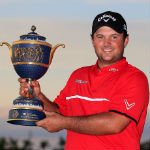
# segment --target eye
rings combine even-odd
[[[105,38],[104,37],[103,35],[99,34],[98,35],[97,33],[96,38],[101,39]]]
[[[112,39],[115,40],[119,37],[116,35],[112,35]]]

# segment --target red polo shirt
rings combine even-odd
[[[67,131],[66,150],[112,150],[140,150],[140,140],[144,125],[146,116],[149,97],[148,81],[144,73],[127,63],[126,59],[124,57],[122,60],[110,66],[103,68],[99,70],[97,64],[93,65],[94,66],[83,67],[73,72],[67,83],[65,87],[61,92],[59,96],[55,99],[55,103],[59,104],[60,111],[63,115],[68,116],[83,116],[105,112],[113,111],[129,117],[133,120],[122,132],[118,134],[108,135],[101,135],[97,136],[77,133],[72,131]]]

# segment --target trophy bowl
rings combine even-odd
[[[31,81],[40,79],[47,71],[52,61],[54,54],[55,50],[60,46],[65,47],[65,45],[63,44],[58,44],[53,47],[50,43],[46,42],[46,38],[40,35],[35,32],[36,28],[34,25],[31,28],[31,32],[25,35],[20,36],[20,40],[16,41],[14,41],[12,45],[6,42],[1,42],[0,45],[1,46],[5,45],[8,46],[12,63],[16,72],[21,78],[25,78],[27,82],[31,83]],[[9,112],[8,123],[15,124],[15,125],[32,126],[36,126],[35,122],[43,119],[46,117],[43,111],[43,105],[42,101],[35,96],[31,87],[30,87],[26,96],[20,96],[13,100],[13,104],[12,108]]]

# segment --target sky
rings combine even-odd
[[[150,0],[112,0],[114,1],[106,0],[35,0],[0,0],[0,41],[5,41],[11,44],[15,41],[19,40],[20,36],[29,33],[32,25],[35,25],[37,28],[36,32],[41,35],[46,37],[46,41],[54,46],[55,44],[62,43],[66,45],[66,49],[60,48],[57,49],[54,55],[53,61],[45,75],[39,80],[42,90],[48,98],[52,100],[58,95],[61,89],[65,86],[66,82],[72,71],[82,66],[90,65],[96,63],[96,57],[92,46],[90,37],[92,22],[95,16],[99,13],[109,10],[118,12],[122,14],[127,22],[129,37],[130,40],[128,45],[125,50],[125,57],[127,58],[128,62],[142,70],[146,75],[150,82],[150,52],[149,48],[150,38],[149,39],[150,31]],[[30,132],[34,138],[53,138],[61,135],[65,135],[65,131],[57,133],[49,133],[38,127],[28,127],[12,125],[7,123],[8,113],[12,106],[12,103],[15,98],[19,96],[19,89],[18,76],[15,71],[11,62],[8,47],[2,46],[0,52],[0,76],[1,74],[0,83],[1,83],[0,90],[1,91],[0,98],[0,111],[1,109],[0,118],[0,137],[28,138]],[[148,114],[142,140],[150,139],[150,107],[148,108]]]

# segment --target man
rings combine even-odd
[[[129,64],[127,62],[125,57],[123,57],[124,49],[127,45],[129,40],[126,23],[124,19],[119,13],[108,11],[96,16],[93,22],[91,38],[94,49],[98,59],[95,65],[80,68],[73,72],[68,81],[64,89],[60,93],[58,97],[51,103],[41,91],[40,86],[38,81],[33,81],[32,86],[35,94],[44,104],[44,109],[47,117],[36,124],[50,132],[56,132],[67,128],[67,136],[65,149],[70,150],[140,150],[140,140],[144,126],[149,98],[148,82],[146,77],[143,72]],[[25,81],[25,79],[19,79],[20,85],[20,95],[25,96],[28,90],[28,85]]]

